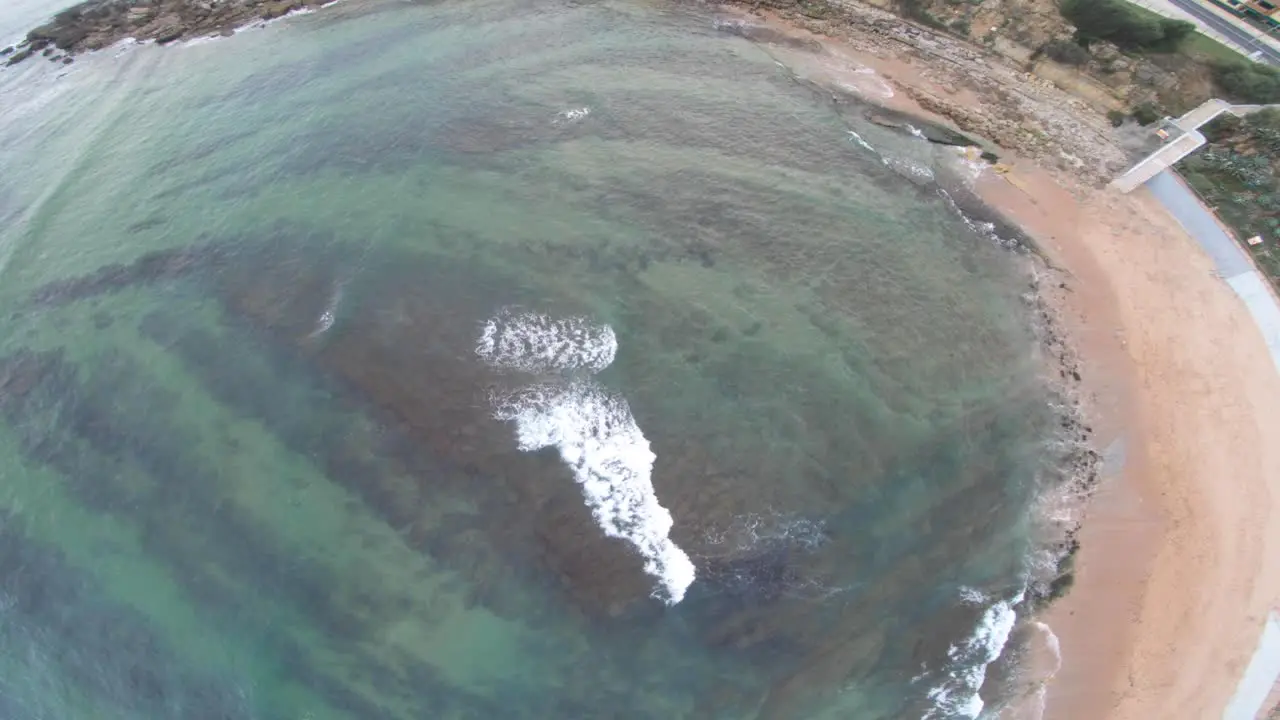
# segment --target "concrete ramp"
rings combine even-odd
[[[1147,182],[1195,151],[1205,143],[1205,138],[1197,129],[1222,114],[1227,113],[1241,117],[1269,108],[1280,108],[1280,105],[1234,105],[1220,99],[1210,99],[1175,120],[1165,119],[1165,128],[1176,135],[1107,186],[1125,194]]]

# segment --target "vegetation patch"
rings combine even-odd
[[[1141,9],[1123,0],[1064,0],[1060,7],[1062,15],[1077,27],[1076,40],[1086,46],[1095,41],[1107,41],[1127,50],[1157,52],[1175,52],[1195,31],[1195,25],[1185,21],[1169,19]]]
[[[1089,62],[1092,57],[1087,49],[1077,42],[1063,39],[1049,41],[1041,49],[1042,54],[1059,63],[1072,66],[1082,66]]]
[[[1178,166],[1186,180],[1213,208],[1221,219],[1243,240],[1260,236],[1260,245],[1245,245],[1263,273],[1273,285],[1280,286],[1280,146],[1280,110],[1265,110],[1242,119],[1229,115],[1223,116],[1201,129],[1209,143],[1201,150],[1187,158]]]
[[[1241,59],[1234,61],[1221,60],[1210,63],[1214,81],[1224,92],[1228,99],[1255,104],[1268,104],[1280,102],[1280,69],[1264,64]]]

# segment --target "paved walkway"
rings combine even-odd
[[[1235,240],[1226,233],[1214,215],[1204,208],[1195,194],[1187,188],[1168,170],[1157,175],[1145,184],[1148,188],[1213,259],[1221,276],[1229,281],[1236,276],[1253,271],[1252,264]]]
[[[1280,371],[1280,308],[1261,274],[1255,269],[1242,248],[1223,229],[1214,215],[1204,208],[1197,197],[1170,171],[1164,171],[1145,184],[1150,190],[1212,258],[1219,273],[1247,306],[1266,342],[1278,371]],[[1273,612],[1264,625],[1258,647],[1241,679],[1235,695],[1222,716],[1223,720],[1255,720],[1280,676],[1280,620]]]

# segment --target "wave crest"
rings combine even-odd
[[[590,380],[581,379],[531,385],[490,397],[496,419],[515,424],[518,448],[528,452],[554,446],[570,468],[597,523],[607,536],[626,540],[643,556],[645,572],[659,580],[652,596],[672,606],[682,600],[697,574],[691,559],[668,536],[673,524],[671,513],[659,503],[650,478],[656,458],[623,397]],[[556,319],[534,313],[501,313],[484,325],[476,352],[491,365],[533,372],[580,370],[598,371],[610,365],[618,347],[612,328],[579,318]]]
[[[617,347],[616,336],[609,325],[595,324],[581,317],[555,318],[538,313],[504,309],[483,325],[475,352],[488,364],[494,367],[537,373],[583,369],[597,372],[609,366],[615,358]]]
[[[926,694],[934,705],[921,720],[941,720],[945,718],[978,718],[984,707],[980,692],[985,681],[988,667],[1000,657],[1010,637],[1017,619],[1015,607],[1024,600],[1025,590],[1008,600],[996,601],[985,610],[972,635],[964,641],[951,646],[948,652],[950,665],[946,670],[947,677]]]

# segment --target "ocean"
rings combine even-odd
[[[1017,256],[990,226],[959,213],[966,166],[956,150],[866,120],[857,99],[805,80],[706,6],[655,2],[352,0],[226,37],[161,48],[127,43],[58,66],[35,59],[0,73],[0,714],[15,720],[385,720],[477,718],[949,719],[989,715],[1020,690],[1013,634],[1025,619],[1043,537],[1036,511],[1057,431]]]

